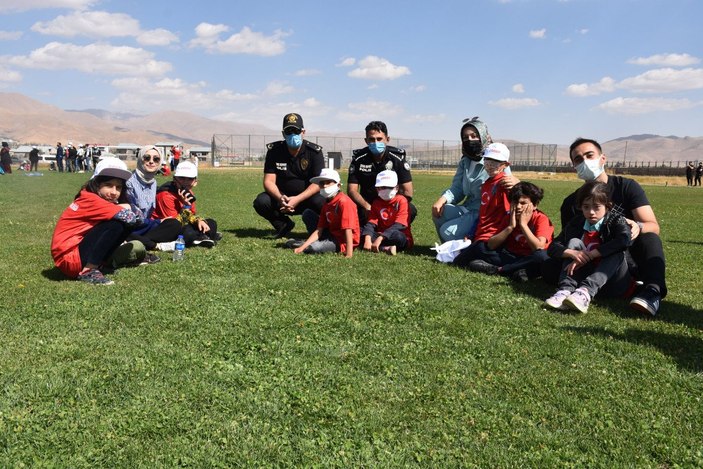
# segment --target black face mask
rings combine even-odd
[[[479,161],[482,156],[482,144],[480,140],[467,140],[462,142],[462,150],[463,156],[468,158],[473,161]]]

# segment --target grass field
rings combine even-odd
[[[703,467],[703,295],[700,287],[703,191],[685,187],[644,186],[661,224],[668,265],[669,296],[653,321],[629,312],[622,300],[597,301],[585,316],[565,315],[542,310],[541,303],[553,290],[539,282],[521,285],[436,263],[429,248],[436,241],[429,208],[452,178],[446,174],[414,174],[419,216],[413,227],[417,250],[394,257],[358,252],[350,261],[336,255],[298,256],[263,237],[271,228],[252,211],[251,202],[261,187],[261,173],[256,171],[203,171],[197,191],[199,211],[217,220],[225,239],[213,250],[189,249],[184,262],[172,263],[164,253],[161,264],[117,271],[114,286],[98,287],[64,279],[53,266],[48,250],[56,219],[88,176],[51,173],[32,178],[19,173],[0,177],[0,273],[0,467],[214,467],[251,466],[618,467]],[[541,208],[556,220],[561,199],[579,184],[574,179],[535,181],[547,194]],[[302,221],[294,232],[302,236]]]

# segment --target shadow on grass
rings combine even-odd
[[[651,346],[674,359],[680,369],[696,373],[703,371],[703,341],[698,338],[660,332],[635,329],[629,329],[621,333],[617,333],[598,327],[584,327],[568,326],[563,328],[580,334],[598,336],[603,338],[620,340],[639,345]]]
[[[240,229],[229,229],[225,231],[234,235],[239,238],[253,238],[268,239],[272,239],[272,229],[245,228]]]
[[[679,244],[698,245],[703,245],[703,242],[699,241],[683,240],[667,240],[667,242],[672,243]]]
[[[42,272],[42,276],[52,281],[65,281],[69,280],[56,266],[51,268],[45,269]]]

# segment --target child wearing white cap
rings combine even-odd
[[[316,184],[320,187],[320,194],[327,199],[321,210],[318,222],[317,229],[313,231],[305,242],[298,246],[296,240],[290,240],[285,244],[289,247],[295,247],[295,253],[312,253],[341,252],[347,258],[351,258],[355,247],[360,243],[360,230],[356,205],[349,196],[340,191],[341,187],[340,177],[337,171],[329,168],[323,168],[319,176],[311,178],[311,183]],[[304,219],[314,213],[308,208],[303,214]]]
[[[409,206],[406,198],[398,194],[398,181],[397,172],[390,170],[384,170],[377,175],[375,185],[378,196],[372,203],[367,222],[362,230],[363,244],[363,249],[375,252],[384,252],[394,256],[397,252],[412,248],[413,242],[409,221]]]
[[[121,250],[120,257],[136,262],[140,262],[146,252],[140,242],[122,244],[132,229],[142,222],[138,214],[132,211],[124,190],[125,182],[131,175],[125,163],[117,158],[105,158],[98,164],[92,177],[81,189],[72,202],[61,215],[53,233],[51,251],[56,266],[67,276],[92,284],[108,285],[114,283],[102,274],[100,267],[106,267],[116,255],[116,250]]]
[[[196,198],[192,191],[198,183],[198,170],[194,163],[186,160],[177,165],[173,176],[173,180],[163,185],[157,189],[155,208],[152,213],[152,218],[159,219],[175,218],[180,220],[182,227],[182,233],[187,247],[193,245],[210,248],[214,246],[223,236],[217,230],[217,224],[215,220],[209,218],[205,219],[197,215],[196,206]],[[166,251],[173,250],[169,243],[159,243],[158,249]]]
[[[481,185],[481,203],[476,230],[472,240],[472,245],[466,248],[454,259],[453,263],[461,267],[467,267],[470,262],[476,259],[476,244],[480,242],[487,242],[490,238],[508,225],[511,206],[508,195],[509,191],[502,182],[505,175],[504,171],[509,165],[510,150],[502,143],[492,143],[485,148],[483,155],[484,166],[489,178]]]

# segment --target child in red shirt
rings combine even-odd
[[[295,253],[312,253],[341,252],[347,258],[352,258],[354,248],[358,246],[360,241],[360,230],[356,204],[347,195],[340,191],[341,186],[339,174],[334,170],[327,168],[323,168],[319,176],[311,178],[311,183],[316,184],[320,187],[320,194],[327,200],[321,209],[317,229],[311,233],[307,240],[301,245],[295,248]]]
[[[217,230],[216,220],[199,218],[196,214],[195,197],[191,191],[197,184],[197,167],[192,162],[184,161],[177,166],[174,172],[173,180],[163,185],[157,189],[156,202],[155,207],[152,213],[152,218],[157,219],[176,218],[180,220],[183,227],[182,232],[186,246],[198,245],[202,247],[212,247],[223,237]]]
[[[384,170],[377,175],[375,185],[378,196],[372,203],[367,222],[362,231],[364,242],[363,249],[375,252],[385,252],[391,255],[395,255],[397,251],[413,248],[413,239],[410,229],[408,200],[403,196],[398,194],[398,176],[393,170]]]
[[[81,189],[67,209],[61,215],[53,233],[51,251],[55,264],[66,276],[93,284],[109,285],[115,283],[103,275],[99,269],[123,242],[133,228],[142,223],[138,215],[132,211],[124,189],[126,181],[132,176],[125,163],[117,158],[103,158],[96,167],[94,175]]]

